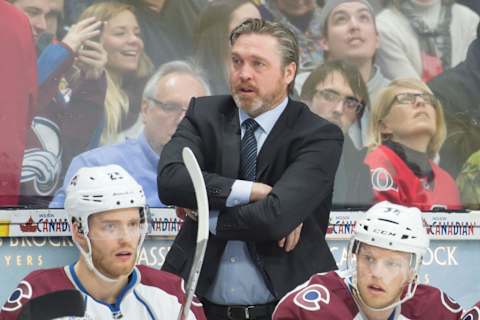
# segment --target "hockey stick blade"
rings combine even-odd
[[[183,160],[194,186],[197,205],[198,219],[197,218],[198,224],[196,246],[194,259],[186,286],[186,299],[180,310],[178,319],[183,320],[187,319],[199,277],[207,245],[209,233],[209,209],[207,193],[203,175],[194,154],[189,147],[184,147],[182,153]]]

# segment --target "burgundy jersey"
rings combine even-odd
[[[52,292],[71,289],[77,289],[84,295],[86,303],[85,319],[105,320],[118,319],[177,319],[182,304],[186,299],[182,279],[175,275],[145,266],[139,265],[133,271],[126,286],[114,304],[107,304],[95,299],[88,294],[78,278],[72,265],[65,267],[35,271],[29,274],[16,288],[0,311],[0,320],[12,320],[17,318],[25,304],[32,299]],[[198,300],[194,298],[188,320],[206,319],[202,307]]]
[[[306,282],[287,294],[276,307],[273,316],[273,320],[284,320],[288,319],[309,320],[327,319],[332,320],[364,320],[352,296],[347,279],[347,274],[343,272],[333,271],[327,273],[314,275]],[[445,320],[461,320],[462,312],[461,306],[448,297],[445,293],[436,288],[425,285],[419,285],[413,297],[396,308],[388,320],[407,320],[411,319],[424,320],[440,319]]]
[[[375,200],[379,202],[386,200],[398,204],[417,207],[423,211],[429,211],[438,207],[446,209],[454,210],[462,208],[458,189],[455,182],[451,176],[432,161],[430,161],[434,175],[433,182],[429,182],[425,179],[417,177],[404,161],[391,149],[385,145],[381,145],[367,155],[364,162],[369,166],[371,173],[371,178]]]
[[[480,320],[480,300],[479,302],[471,308],[465,311],[465,312],[462,318],[460,319],[465,320]]]

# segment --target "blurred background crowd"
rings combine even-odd
[[[31,39],[32,44],[12,45],[0,54],[0,66],[9,71],[16,63],[32,75],[27,82],[16,70],[0,83],[6,94],[17,81],[28,98],[24,105],[1,102],[0,130],[4,130],[0,146],[0,205],[5,207],[62,208],[66,184],[79,167],[112,164],[120,164],[144,187],[150,207],[162,207],[157,194],[157,165],[159,156],[185,114],[192,96],[228,94],[229,32],[249,17],[278,21],[289,27],[296,35],[300,48],[300,62],[292,98],[305,102],[313,112],[338,125],[345,135],[343,155],[336,177],[333,204],[335,209],[360,209],[385,199],[431,211],[480,209],[480,31],[479,24],[480,2],[476,0],[371,0],[367,1],[313,0],[137,0],[126,1],[72,0],[0,0],[2,5],[13,7],[28,20],[31,28],[13,28],[17,39]],[[4,16],[13,14],[0,8],[0,26],[7,21]],[[22,59],[34,59],[32,71]],[[8,47],[9,36],[0,37]]]

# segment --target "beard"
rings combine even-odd
[[[122,262],[116,262],[112,261],[114,256],[112,252],[108,253],[103,252],[97,248],[93,249],[92,247],[93,251],[92,256],[92,261],[94,266],[99,272],[108,277],[114,279],[118,278],[122,276],[128,276],[132,271],[135,265],[136,261],[136,250],[131,249],[130,251],[133,253],[128,261]]]
[[[278,105],[281,101],[283,95],[284,89],[280,87],[277,87],[276,90],[268,94],[261,95],[256,89],[255,92],[255,96],[251,97],[243,95],[240,90],[234,89],[233,84],[231,87],[232,96],[237,106],[254,118],[272,109]]]

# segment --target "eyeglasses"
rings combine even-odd
[[[321,90],[317,90],[315,93],[318,97],[329,103],[336,104],[343,100],[343,107],[348,110],[353,111],[357,113],[361,113],[365,106],[363,102],[354,97],[350,96],[344,96],[337,92],[333,90],[329,89],[325,89]]]
[[[434,106],[435,106],[436,99],[432,94],[426,93],[400,93],[395,96],[395,101],[399,103],[400,104],[414,104],[417,100],[418,97],[421,97],[423,101],[427,104]]]
[[[189,109],[183,107],[178,104],[170,102],[163,102],[152,97],[148,97],[146,98],[155,104],[155,105],[164,111],[168,113],[180,113],[185,112]]]

